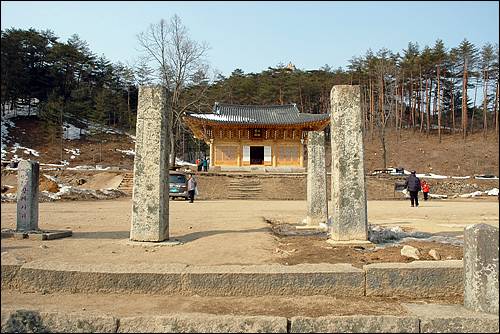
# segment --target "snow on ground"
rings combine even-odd
[[[422,241],[431,241],[456,245],[463,245],[463,240],[452,237],[434,235],[430,233],[417,231],[405,232],[400,226],[388,227],[384,227],[377,225],[369,225],[368,232],[368,240],[378,245],[377,248],[381,248],[408,241],[413,241],[417,240]]]
[[[176,165],[183,166],[196,166],[196,164],[190,163],[182,160],[176,157],[175,161]]]
[[[4,119],[4,117],[2,117],[1,124],[1,157],[2,161],[4,159],[7,152],[7,145],[10,141],[9,133],[9,129],[15,127],[15,125],[12,121]]]
[[[459,195],[459,197],[464,198],[469,198],[486,195],[489,196],[498,196],[499,194],[499,189],[497,188],[493,188],[491,189],[483,192],[481,191],[476,191],[471,193]]]
[[[116,151],[123,153],[126,155],[135,156],[135,151],[133,150],[126,150],[116,149]]]
[[[80,139],[80,135],[85,135],[87,132],[87,130],[79,128],[70,123],[64,122],[63,127],[64,139],[71,140]]]
[[[65,149],[67,148],[63,149],[68,153],[70,153],[71,154],[70,159],[75,159],[77,155],[78,157],[80,154],[80,150],[78,149]]]

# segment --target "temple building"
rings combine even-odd
[[[189,113],[184,116],[185,121],[197,139],[201,139],[210,145],[210,170],[234,170],[245,169],[249,167],[261,167],[266,170],[285,168],[304,169],[304,159],[303,155],[308,131],[322,131],[330,122],[329,114],[314,114],[300,113],[295,104],[263,106],[257,105],[237,105],[225,104],[216,102],[211,113],[203,114]]]

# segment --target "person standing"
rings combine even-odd
[[[428,196],[430,191],[430,187],[428,183],[424,180],[421,183],[421,187],[424,197],[424,201],[426,201],[428,200]]]
[[[421,184],[419,179],[416,175],[416,171],[412,170],[410,175],[406,180],[405,185],[406,189],[410,192],[411,207],[417,207],[419,206],[418,199],[418,193],[421,189]]]
[[[205,157],[202,162],[203,166],[203,171],[207,172],[208,170],[208,161],[206,157]]]
[[[193,177],[192,174],[188,174],[188,181],[187,183],[188,187],[188,191],[190,203],[193,203],[194,201],[195,194],[197,182],[196,181]]]

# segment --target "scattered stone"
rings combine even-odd
[[[40,248],[45,249],[47,249],[49,247],[45,245],[40,245]]]
[[[437,260],[441,260],[441,256],[436,250],[432,249],[429,251],[429,255],[434,259]]]
[[[406,257],[413,258],[417,260],[421,259],[420,258],[420,253],[418,249],[412,246],[406,245],[401,249],[401,255]]]

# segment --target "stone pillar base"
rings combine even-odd
[[[344,247],[349,247],[360,246],[366,248],[370,248],[375,247],[375,244],[369,241],[365,240],[342,240],[338,241],[330,239],[329,238],[326,242],[333,246]]]

